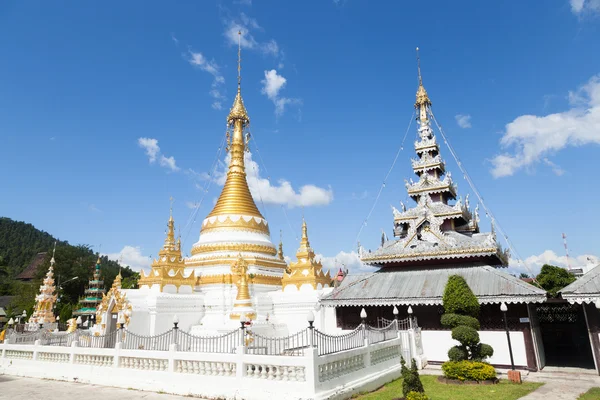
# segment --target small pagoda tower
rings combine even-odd
[[[480,262],[498,266],[507,264],[507,253],[502,250],[496,240],[494,229],[489,233],[480,233],[478,207],[471,211],[468,196],[463,200],[457,196],[457,186],[453,181],[450,172],[446,172],[445,163],[440,154],[440,148],[432,129],[429,117],[432,103],[423,85],[419,62],[418,67],[418,86],[415,105],[418,113],[418,137],[414,144],[417,158],[412,159],[412,168],[418,180],[404,181],[409,197],[416,202],[416,206],[408,209],[401,201],[399,210],[392,206],[395,240],[388,240],[384,233],[381,247],[375,251],[366,253],[361,251],[361,260],[366,264],[384,267],[427,265],[472,262]]]
[[[72,313],[77,316],[83,316],[95,314],[98,306],[102,302],[102,297],[105,292],[103,279],[101,281],[101,260],[99,255],[94,270],[93,277],[89,281],[88,286],[85,291],[84,297],[80,299],[78,309]]]
[[[181,238],[175,239],[174,221],[171,208],[170,216],[167,226],[167,232],[164,244],[158,254],[158,258],[154,260],[151,266],[151,271],[147,274],[141,269],[138,284],[139,288],[147,288],[163,292],[176,293],[180,292],[191,293],[195,284],[195,275],[193,271],[186,276],[185,271],[185,263],[181,253]]]
[[[297,261],[290,263],[288,268],[282,279],[282,289],[285,290],[288,285],[296,286],[298,290],[304,285],[310,285],[314,289],[320,289],[330,287],[332,283],[330,272],[324,273],[321,261],[317,261],[315,254],[309,243],[306,222],[303,218],[302,229],[302,236],[299,249],[296,254]]]
[[[55,257],[54,259],[56,244],[55,244],[52,257],[50,261],[50,265],[47,273],[40,288],[40,293],[35,297],[36,302],[33,314],[32,315],[29,320],[29,324],[37,326],[44,324],[55,322],[54,310],[53,310],[58,296],[55,293],[55,288],[53,275],[54,275],[53,271],[55,263]]]

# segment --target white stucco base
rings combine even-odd
[[[450,331],[430,331],[422,330],[423,351],[429,362],[443,362],[448,361],[447,352],[451,347],[460,344],[452,339]],[[481,342],[488,344],[494,349],[494,355],[488,360],[491,364],[500,365],[511,365],[506,332],[504,331],[481,331],[479,333]],[[521,366],[526,367],[527,363],[525,347],[524,336],[522,332],[510,332],[511,342],[515,366]]]

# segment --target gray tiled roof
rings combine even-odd
[[[546,292],[513,276],[487,265],[479,266],[463,266],[392,271],[380,271],[371,274],[347,276],[338,287],[330,294],[321,299],[321,303],[325,306],[343,306],[392,305],[433,305],[442,304],[442,297],[449,276],[456,274],[463,276],[471,289],[478,298],[480,303],[523,303],[544,302],[546,298]]]
[[[560,293],[562,297],[572,303],[586,303],[593,302],[600,298],[600,264],[599,264],[572,283],[561,290]]]

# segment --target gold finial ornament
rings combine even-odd
[[[423,85],[422,80],[420,65],[419,48],[416,48],[417,53],[417,57],[418,73],[419,84],[416,96],[415,108],[420,109],[420,120],[423,121],[426,119],[426,107],[431,106],[432,104],[425,89]]]
[[[241,94],[241,32],[238,32],[240,40],[238,51],[238,90],[232,107],[227,119],[227,124],[229,128],[233,128],[233,134],[228,146],[231,157],[226,181],[220,196],[214,208],[207,218],[222,215],[240,215],[263,218],[256,205],[253,199],[247,184],[244,159],[244,155],[247,145],[247,141],[249,137],[244,137],[244,131],[250,122],[247,112],[244,106]]]
[[[231,271],[237,278],[236,282],[237,290],[237,295],[234,303],[234,307],[230,315],[230,319],[239,319],[242,314],[251,319],[255,318],[256,314],[252,306],[252,301],[249,290],[248,279],[248,264],[240,253],[237,260],[231,265]]]

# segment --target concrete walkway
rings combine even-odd
[[[125,400],[177,400],[190,399],[190,396],[181,396],[116,388],[69,382],[20,377],[5,375],[0,375],[0,398],[14,400],[33,400],[51,398],[62,399],[60,398],[70,399],[103,400],[112,399]]]

